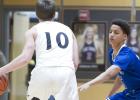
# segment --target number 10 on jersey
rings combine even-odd
[[[59,32],[56,36],[56,42],[59,47],[64,49],[67,48],[68,44],[69,44],[69,40],[67,35],[65,33],[61,32]],[[47,48],[46,49],[48,50],[52,48],[51,39],[50,33],[49,32],[45,32],[47,41]],[[63,36],[65,40],[64,44],[62,44],[61,36]]]

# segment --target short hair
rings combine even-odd
[[[54,15],[55,15],[55,11],[56,9],[54,0],[38,0],[36,4],[36,14],[39,19],[44,20],[49,20],[53,19]]]
[[[112,26],[113,24],[116,25],[120,26],[120,27],[124,33],[125,35],[126,33],[128,37],[130,34],[130,27],[127,21],[122,19],[114,19],[112,22]]]

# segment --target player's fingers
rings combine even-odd
[[[80,86],[79,85],[78,90],[80,90]]]
[[[80,92],[84,90],[83,88],[80,88]]]
[[[79,90],[80,92],[86,89],[84,88],[86,87],[81,86],[80,88],[79,86]]]
[[[80,88],[81,87],[78,87],[78,91],[81,91]]]
[[[81,91],[81,86],[80,87],[79,85],[78,90]]]

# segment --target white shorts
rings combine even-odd
[[[33,97],[36,97],[40,99],[41,100],[48,100],[48,99],[52,94],[55,98],[55,100],[79,100],[77,85],[76,77],[75,75],[75,71],[70,68],[66,67],[57,67],[47,68],[41,67],[37,67],[32,71],[31,75],[31,79],[29,83],[28,91],[27,96],[27,100],[32,100]]]

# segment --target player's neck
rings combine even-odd
[[[39,18],[39,22],[48,21],[55,21],[52,19],[44,20],[40,19]]]
[[[117,53],[120,49],[125,43],[125,41],[120,43],[119,43],[113,46],[113,51]]]
[[[125,45],[124,41],[123,43],[119,44],[113,48],[113,55],[117,55],[121,49],[121,48],[125,46]]]

